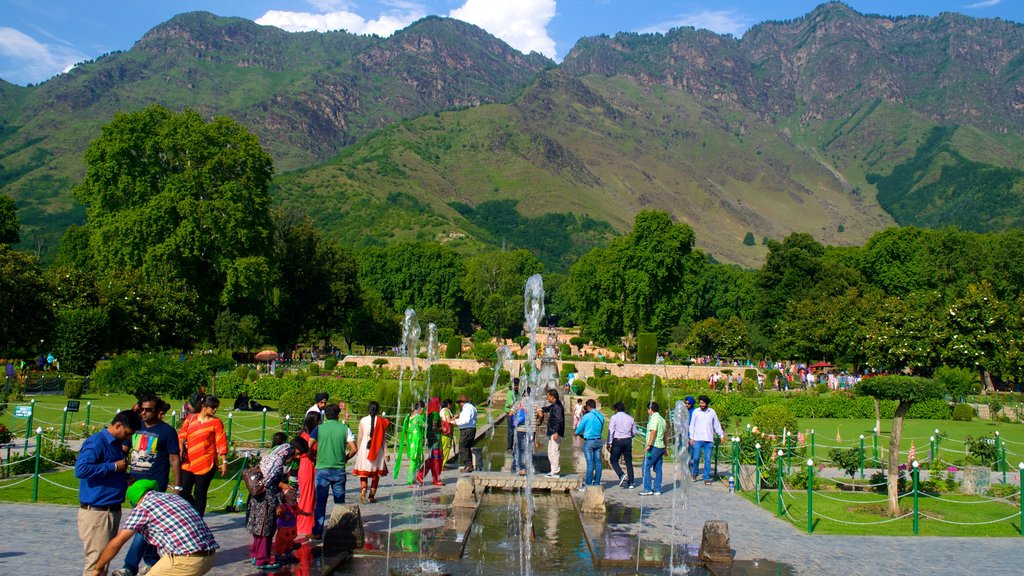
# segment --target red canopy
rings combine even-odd
[[[270,361],[275,359],[278,357],[278,353],[276,351],[267,349],[260,352],[255,355],[255,359],[258,361]]]
[[[809,366],[809,370],[814,370],[822,368],[829,368],[834,366],[831,363],[827,362],[819,362]]]

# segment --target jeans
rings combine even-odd
[[[586,471],[584,479],[584,485],[600,485],[602,469],[601,450],[603,446],[603,441],[599,438],[585,440],[583,448],[586,465]]]
[[[705,481],[710,480],[710,471],[712,450],[714,446],[714,441],[694,441],[691,453],[692,476],[697,477],[699,470],[699,463],[702,453],[704,458],[704,469],[703,478]]]
[[[516,431],[514,438],[514,450],[511,469],[514,474],[519,470],[528,470],[527,458],[532,458],[532,447],[527,437],[527,432],[523,431]]]
[[[629,485],[634,484],[634,470],[632,458],[632,438],[620,438],[612,440],[610,458],[612,467],[619,479],[623,478],[623,472],[619,464],[620,457],[624,458],[626,466],[626,478]]]
[[[643,486],[645,491],[650,492],[661,492],[662,478],[663,457],[665,453],[665,448],[652,447],[646,454],[644,460],[642,469],[643,473]],[[652,481],[652,469],[653,471],[653,484]]]
[[[316,500],[314,510],[314,522],[313,533],[318,536],[322,535],[329,489],[331,490],[335,504],[345,504],[345,491],[347,475],[345,469],[317,469],[315,479],[315,486]]]
[[[138,574],[140,563],[144,561],[147,565],[151,566],[155,565],[160,558],[156,547],[147,542],[141,533],[136,533],[126,554],[124,561],[124,568],[132,572],[132,574]]]

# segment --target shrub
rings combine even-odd
[[[462,341],[462,337],[457,335],[450,337],[447,341],[447,346],[445,352],[445,357],[451,359],[457,358],[461,355]]]
[[[252,368],[247,371],[246,376],[246,380],[250,382],[257,382],[259,379],[259,371],[254,368]]]
[[[452,370],[447,364],[432,364],[429,369],[431,384],[438,387],[449,386],[452,384]]]
[[[455,334],[454,329],[450,328],[438,328],[436,337],[438,343],[445,342],[449,342]]]
[[[471,339],[475,345],[476,344],[490,342],[491,338],[491,334],[487,330],[483,329],[478,329],[471,337]]]
[[[951,408],[948,402],[943,399],[934,399],[918,402],[912,405],[907,414],[907,418],[922,419],[949,419],[951,416]]]
[[[955,400],[960,400],[970,395],[978,393],[981,388],[979,377],[977,372],[961,368],[954,368],[943,366],[937,368],[934,372],[933,377],[936,381],[944,385],[948,394]]]
[[[780,380],[780,386],[783,379],[782,373],[778,370],[772,369],[765,372],[765,382],[764,387],[767,389],[774,389],[776,377]]]
[[[339,364],[338,359],[332,356],[325,359],[324,364],[324,370],[328,372],[333,372]]]
[[[483,360],[485,361],[495,359],[497,347],[494,343],[487,341],[483,342],[476,342],[473,348],[473,357],[478,360]]]
[[[310,376],[318,376],[321,372],[321,368],[319,364],[315,362],[312,362],[308,365],[307,372]]]
[[[829,452],[829,457],[832,463],[838,468],[846,472],[853,479],[860,468],[862,456],[859,448],[855,447],[848,449],[833,448]]]
[[[248,391],[246,384],[244,379],[239,377],[236,372],[223,372],[216,375],[213,382],[213,393],[224,400],[235,398],[243,391]],[[280,398],[280,393],[269,397],[275,399]],[[250,398],[256,399],[256,397],[250,392]],[[258,399],[267,399],[267,397],[262,397]]]
[[[561,357],[567,357],[571,355],[571,348],[569,344],[563,343],[559,345],[559,353]]]
[[[69,378],[65,383],[64,389],[65,397],[69,399],[81,399],[85,386],[85,380],[82,378]]]
[[[10,443],[12,439],[12,434],[8,428],[4,425],[0,423],[0,445]]]
[[[637,335],[637,361],[641,364],[654,364],[656,361],[658,347],[657,334],[648,332],[642,332]]]
[[[567,362],[562,364],[561,369],[561,375],[567,375],[571,373],[577,373],[577,368],[574,363]]]
[[[758,396],[759,392],[757,385],[756,374],[754,377],[744,377],[743,381],[740,385],[740,391],[744,396],[751,397]]]
[[[998,416],[1003,407],[1001,402],[998,397],[998,396],[993,395],[989,401],[988,405],[990,412],[990,417],[994,419]]]
[[[53,352],[60,362],[62,370],[74,374],[86,375],[92,372],[98,359],[102,356],[103,350],[107,347],[109,318],[106,310],[99,308],[83,308],[59,311],[56,316],[56,323],[53,334],[54,342]]]
[[[991,435],[986,435],[975,439],[968,435],[965,438],[971,462],[977,465],[992,467],[995,471],[999,458],[996,448],[995,438]]]
[[[235,375],[242,380],[245,380],[247,377],[249,368],[244,365],[239,365],[235,367],[234,372]]]
[[[377,358],[373,360],[372,364],[375,366],[383,366],[389,364],[389,360],[385,358]]]
[[[818,395],[827,394],[830,390],[828,384],[824,383],[819,383],[814,386],[814,390]]]
[[[971,421],[974,416],[974,408],[968,404],[958,403],[954,405],[952,412],[952,419],[958,421]]]
[[[575,336],[570,338],[570,344],[577,347],[578,349],[581,348],[589,342],[589,339],[581,336]]]
[[[870,478],[869,483],[873,486],[873,491],[880,493],[887,493],[888,474],[884,471],[880,470],[873,473]],[[907,492],[907,476],[901,464],[897,479],[897,491],[901,494]],[[858,467],[859,469],[859,460]]]
[[[344,363],[344,367],[347,368],[356,368],[358,364],[354,361],[345,361]]]
[[[138,396],[148,392],[152,392],[168,398],[185,398],[207,383],[208,375],[204,365],[190,358],[181,363],[177,357],[169,354],[128,352],[108,360],[99,362],[91,377],[96,392],[118,392]]]
[[[765,433],[781,435],[785,429],[793,433],[797,428],[797,418],[787,406],[779,404],[761,406],[755,409],[751,418],[751,422],[752,426],[756,426]]]

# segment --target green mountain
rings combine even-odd
[[[826,243],[854,244],[895,223],[991,230],[1018,226],[1024,213],[1024,25],[952,14],[899,18],[864,15],[833,1],[796,20],[758,24],[740,39],[686,27],[663,34],[625,33],[581,39],[559,67],[537,55],[524,56],[476,27],[452,20],[429,17],[386,39],[337,33],[292,33],[204,13],[183,14],[152,30],[128,52],[108,55],[31,89],[0,84],[0,190],[18,198],[26,244],[36,235],[54,234],[81,214],[68,193],[81,174],[81,150],[113,113],[157,103],[236,117],[257,133],[276,161],[275,195],[284,206],[312,215],[337,239],[353,246],[412,239],[438,239],[470,253],[486,246],[527,247],[540,253],[549,269],[561,269],[590,246],[628,228],[637,210],[660,208],[696,228],[699,245],[720,259],[756,267],[766,252],[760,240],[805,230]]]

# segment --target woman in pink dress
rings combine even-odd
[[[307,441],[309,448],[308,452],[299,456],[298,481],[299,494],[298,507],[302,514],[298,515],[296,523],[296,531],[299,537],[311,538],[313,534],[314,518],[313,514],[316,499],[315,494],[316,431],[319,421],[319,415],[314,413],[307,413],[303,424],[303,428],[300,437]]]

